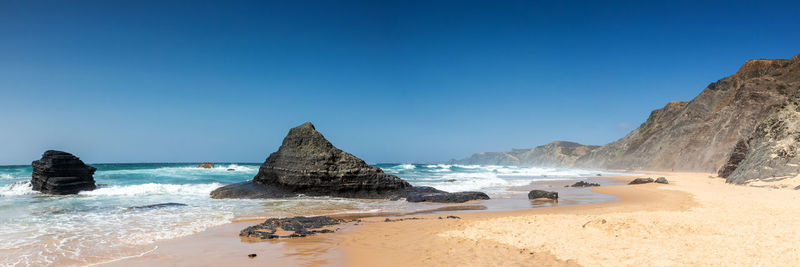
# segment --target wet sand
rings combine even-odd
[[[728,185],[721,179],[708,179],[709,173],[653,173],[651,177],[666,176],[670,181],[669,185],[653,184],[592,187],[593,192],[615,196],[618,201],[584,205],[570,205],[567,201],[569,194],[582,191],[549,183],[548,188],[561,190],[562,201],[558,203],[543,203],[525,200],[527,207],[552,207],[537,209],[516,209],[519,201],[499,199],[493,204],[488,201],[475,203],[488,208],[481,212],[463,212],[441,211],[431,214],[407,215],[393,218],[420,218],[415,220],[384,222],[385,217],[364,218],[359,225],[345,225],[340,232],[297,239],[248,243],[240,242],[238,231],[257,222],[241,222],[226,225],[184,238],[160,242],[158,249],[141,257],[114,262],[108,265],[137,265],[204,266],[233,264],[240,265],[319,266],[440,266],[444,265],[489,266],[611,266],[738,265],[796,265],[800,260],[800,191]],[[598,178],[622,184],[633,177],[604,178]],[[493,205],[504,201],[513,202],[512,208]],[[256,259],[247,259],[246,254],[258,253]],[[459,216],[449,220],[448,215]]]
[[[429,204],[430,208],[405,212],[351,213],[334,214],[330,216],[347,219],[360,219],[364,221],[358,225],[351,223],[340,226],[340,230],[334,234],[324,234],[301,238],[273,240],[258,242],[248,242],[239,238],[238,233],[246,227],[262,222],[267,218],[255,218],[237,219],[232,223],[211,228],[197,234],[170,240],[158,241],[154,250],[141,256],[133,257],[105,263],[100,266],[216,266],[229,263],[238,266],[262,266],[266,264],[280,266],[335,266],[350,265],[349,258],[342,251],[340,245],[347,233],[373,223],[383,223],[386,218],[430,217],[435,218],[451,215],[460,216],[476,212],[485,213],[504,212],[524,209],[582,205],[588,203],[610,202],[618,200],[614,195],[593,193],[590,188],[572,188],[564,187],[574,183],[574,180],[534,182],[530,185],[511,188],[512,194],[484,201],[476,201],[460,204]],[[559,191],[564,201],[559,202],[543,201],[528,201],[527,192],[533,189],[541,189]],[[590,177],[582,180],[602,183],[606,185],[621,184],[605,177]],[[246,256],[254,253],[258,255],[252,259]]]

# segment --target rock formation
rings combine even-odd
[[[546,199],[557,200],[558,198],[558,194],[557,192],[553,192],[541,190],[533,190],[529,192],[528,197],[530,199]]]
[[[208,162],[204,162],[202,163],[197,165],[198,168],[213,168],[216,166],[212,163]]]
[[[48,150],[43,155],[41,159],[32,162],[32,176],[31,183],[33,190],[48,194],[62,195],[71,194],[75,194],[81,191],[95,190],[96,186],[93,177],[96,168],[88,166],[77,157],[69,153],[52,150]]]
[[[467,158],[459,160],[451,160],[449,164],[478,165],[491,165],[534,166],[550,166],[565,167],[572,166],[577,159],[599,148],[599,146],[583,145],[578,143],[563,141],[555,141],[548,144],[536,147],[532,149],[513,149],[509,152],[483,152],[474,154]]]
[[[590,187],[599,186],[601,185],[597,183],[593,183],[584,181],[580,181],[570,186],[573,187]]]
[[[460,203],[472,200],[482,199],[485,200],[490,199],[489,196],[482,192],[473,192],[475,191],[450,193],[430,187],[415,187],[407,193],[406,198],[408,202],[428,202],[451,203]]]
[[[644,184],[649,183],[653,183],[654,181],[654,179],[648,177],[646,178],[637,178],[628,183],[630,184],[628,185]]]
[[[746,139],[740,141],[734,149],[726,164],[719,170],[719,176],[725,178],[730,183],[743,184],[755,180],[778,180],[788,178],[793,178],[800,175],[800,157],[798,153],[800,149],[800,106],[796,99],[780,107],[776,107],[777,111],[761,122],[751,136]],[[800,83],[797,83],[793,91],[800,91]]]
[[[666,184],[668,184],[668,180],[664,177],[658,177],[655,181],[655,183]]]
[[[319,133],[311,123],[306,123],[290,130],[278,151],[271,154],[260,168],[258,173],[252,181],[228,185],[215,190],[210,194],[214,198],[264,198],[291,197],[300,195],[315,196],[326,196],[356,198],[400,198],[414,192],[415,196],[425,195],[422,201],[449,200],[457,199],[463,201],[482,198],[486,194],[463,193],[455,195],[439,190],[432,191],[427,188],[414,188],[404,180],[396,176],[387,174],[378,168],[374,168],[358,158],[335,147]]]
[[[244,238],[265,239],[303,237],[320,233],[333,233],[334,229],[325,228],[347,222],[341,219],[324,216],[306,217],[298,216],[300,217],[282,218],[271,218],[260,224],[248,227],[244,229],[240,232],[240,237]],[[291,232],[291,234],[280,235],[279,231],[284,232]]]

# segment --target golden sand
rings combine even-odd
[[[216,266],[233,264],[237,266],[290,265],[315,266],[445,266],[455,265],[476,266],[699,266],[751,266],[755,265],[788,266],[800,264],[800,191],[728,185],[721,179],[709,179],[709,173],[652,173],[651,177],[665,176],[671,181],[669,185],[654,184],[593,187],[595,192],[617,196],[621,200],[609,203],[501,212],[479,212],[444,214],[408,215],[422,219],[384,222],[384,217],[365,218],[358,226],[348,226],[341,232],[285,241],[242,243],[236,235],[241,228],[256,222],[241,222],[227,225],[184,238],[159,243],[159,248],[152,253],[141,257],[115,262],[110,265],[140,266],[144,265],[197,266]],[[255,259],[246,258],[248,253],[259,253]],[[461,219],[446,219],[447,215],[456,215]],[[631,176],[616,179],[631,180]]]

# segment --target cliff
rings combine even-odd
[[[708,85],[697,97],[687,102],[670,102],[664,108],[653,111],[646,121],[623,138],[604,146],[578,160],[577,166],[598,168],[696,171],[715,172],[724,164],[730,156],[737,142],[750,136],[758,124],[771,114],[797,90],[798,55],[789,60],[782,59],[772,60],[748,60],[735,74]]]

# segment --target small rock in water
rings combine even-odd
[[[140,209],[157,208],[172,207],[183,206],[187,206],[186,204],[180,203],[161,203],[159,204],[146,205],[140,206],[135,206],[127,208],[129,209]]]
[[[208,162],[204,162],[202,163],[197,165],[198,168],[213,168],[216,166],[212,163]]]
[[[664,177],[658,177],[655,181],[655,183],[666,184],[668,184],[668,182],[666,178]]]
[[[249,253],[248,258],[252,259],[256,257],[258,255],[256,254],[250,254]]]
[[[235,171],[235,169],[230,168],[228,169],[226,170],[228,171]]]
[[[600,184],[595,183],[591,183],[584,181],[580,181],[576,183],[570,186],[573,187],[585,187],[600,186]]]
[[[530,199],[540,199],[544,198],[546,199],[557,200],[558,198],[558,194],[557,192],[553,192],[541,190],[533,190],[529,192],[528,197]]]
[[[595,176],[601,176],[603,175],[599,173]]]
[[[451,179],[447,180],[447,182],[455,182],[458,180],[456,179]]]
[[[651,178],[647,177],[648,178],[637,178],[630,182],[629,185],[641,184],[652,183],[655,181]]]

